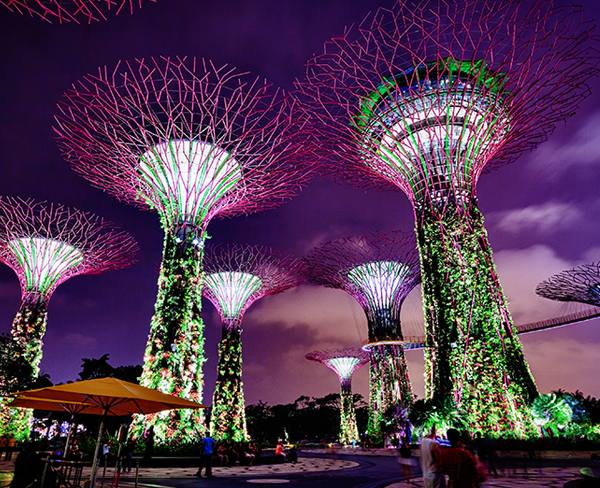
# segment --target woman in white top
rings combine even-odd
[[[440,468],[440,454],[441,450],[436,438],[436,432],[435,427],[433,427],[430,434],[422,439],[420,449],[421,466],[423,475],[424,484],[425,488],[446,488],[446,479]]]

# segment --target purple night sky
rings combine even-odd
[[[0,6],[0,56],[3,66],[0,95],[0,194],[58,202],[100,215],[132,234],[141,245],[140,261],[126,269],[99,275],[75,277],[60,286],[51,300],[41,368],[56,383],[76,379],[83,359],[109,353],[111,365],[141,364],[154,306],[163,235],[157,215],[123,204],[78,176],[60,156],[51,130],[56,103],[73,82],[102,65],[112,69],[118,61],[153,56],[197,56],[248,71],[288,90],[303,75],[305,62],[314,53],[322,52],[324,42],[381,5],[391,6],[386,0],[219,0],[157,0],[156,4],[144,0],[144,8],[91,25],[53,24],[15,14]],[[516,325],[531,322],[582,309],[537,297],[534,291],[537,284],[551,275],[574,266],[600,260],[600,225],[594,216],[599,214],[600,150],[600,79],[595,79],[593,92],[581,109],[542,146],[513,163],[481,177],[477,192],[500,276]],[[332,371],[303,357],[310,351],[360,345],[367,337],[366,318],[357,303],[344,292],[306,285],[260,300],[247,311],[243,324],[244,380],[247,404],[263,400],[271,404],[292,402],[301,395],[319,396],[339,391],[339,381]],[[368,231],[412,230],[414,223],[412,208],[403,193],[359,190],[317,178],[297,197],[276,209],[246,217],[212,221],[208,229],[214,243],[245,243],[271,246],[300,257],[319,243]],[[521,336],[526,355],[541,393],[560,388],[600,397],[600,320]],[[207,300],[202,304],[206,327],[205,402],[210,402],[216,376],[217,344],[220,337],[219,316]],[[18,281],[11,269],[0,264],[0,332],[9,332],[21,298]],[[411,293],[403,310],[404,335],[422,335],[419,288]],[[421,351],[409,351],[407,355],[414,392],[423,397],[423,356]],[[368,396],[367,367],[355,373],[354,391]],[[585,18],[600,18],[600,4],[593,0],[583,0]]]

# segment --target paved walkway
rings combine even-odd
[[[300,457],[298,463],[288,463],[268,465],[220,467],[213,467],[213,474],[220,478],[230,478],[254,476],[301,474],[305,473],[326,472],[334,470],[340,470],[358,467],[359,463],[353,461],[325,458],[306,458]],[[185,478],[193,478],[198,468],[139,468],[139,479],[142,484],[144,479]],[[12,462],[0,461],[0,488],[7,486],[11,479],[14,468],[14,458]],[[135,468],[129,473],[121,473],[120,481],[126,483],[135,481]],[[105,475],[106,484],[111,485],[116,468],[107,467]],[[98,485],[101,485],[104,469],[101,467],[98,473]],[[83,473],[84,478],[89,477],[91,468],[84,468]]]
[[[395,450],[374,450],[366,451],[361,449],[347,450],[314,449],[307,452],[331,455],[327,458],[309,457],[300,457],[297,464],[290,463],[271,465],[222,467],[214,467],[213,472],[217,478],[231,479],[253,477],[314,473],[327,472],[357,468],[360,463],[347,459],[337,459],[336,454],[354,454],[364,456],[398,456]],[[499,477],[491,477],[480,486],[486,488],[538,487],[562,488],[568,483],[567,488],[576,487],[582,479],[579,472],[580,467],[571,466],[561,467],[546,467],[523,469],[499,469]],[[143,486],[145,480],[152,480],[153,486],[160,485],[160,479],[181,480],[193,480],[197,468],[139,468],[139,483]],[[0,488],[6,487],[10,481],[14,467],[14,460],[10,462],[0,461]],[[390,488],[423,487],[422,478],[413,478],[410,484],[402,481],[380,485]],[[130,473],[121,474],[120,482],[132,485],[135,480],[135,470]],[[114,468],[107,468],[104,486],[112,486]],[[102,486],[102,468],[98,475],[98,487]],[[559,456],[544,455],[539,458],[559,458]],[[582,456],[581,466],[585,465],[586,456]],[[89,467],[84,472],[84,477],[89,477]],[[571,454],[560,458],[574,458]],[[398,479],[402,471],[398,468]],[[260,481],[248,479],[247,482]]]
[[[582,480],[580,473],[581,466],[586,466],[588,465],[592,451],[540,451],[535,453],[534,462],[541,460],[562,460],[575,461],[580,466],[574,467],[532,467],[525,469],[521,460],[531,463],[529,451],[512,451],[508,453],[499,453],[499,463],[516,465],[521,464],[518,469],[498,469],[499,476],[490,476],[488,480],[480,485],[483,488],[539,487],[563,488],[567,482],[574,487],[579,485]],[[398,452],[394,449],[368,449],[357,448],[351,449],[336,450],[339,454],[369,456],[398,456]],[[422,478],[412,478],[410,483],[400,481],[386,486],[386,488],[424,487]],[[332,449],[311,449],[306,451],[321,454],[332,454]],[[414,462],[418,464],[418,451],[413,458]],[[511,459],[502,460],[509,454]]]
[[[582,479],[579,473],[580,468],[561,468],[547,467],[540,470],[530,470],[526,473],[522,472],[500,472],[498,477],[490,477],[486,482],[480,483],[482,488],[542,487],[555,488],[563,488],[566,483]],[[416,478],[409,483],[403,482],[397,482],[389,485],[385,488],[425,487],[421,478]]]

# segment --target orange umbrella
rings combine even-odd
[[[46,411],[64,411],[73,414],[82,413],[91,406],[84,403],[74,402],[66,402],[58,403],[51,400],[25,397],[25,395],[11,400],[13,401],[7,405],[11,408],[16,407],[23,408],[27,408]]]
[[[63,452],[63,459],[66,459],[68,449],[71,435],[71,425],[75,416],[80,413],[84,413],[92,406],[84,403],[74,402],[56,402],[52,400],[44,399],[28,398],[23,396],[14,399],[9,405],[11,407],[28,408],[47,411],[64,411],[70,413],[71,415],[69,422],[70,426]]]
[[[135,413],[148,414],[170,409],[183,408],[208,408],[208,406],[138,385],[114,378],[101,378],[15,393],[14,396],[48,401],[58,404],[65,403],[81,403],[89,406],[84,413],[88,414],[122,416]]]
[[[94,486],[98,456],[104,425],[105,415],[122,416],[135,413],[142,414],[148,414],[170,409],[189,408],[208,408],[208,406],[114,378],[101,378],[96,379],[15,393],[16,399],[9,405],[24,408],[38,408],[25,405],[27,400],[31,406],[34,401],[41,401],[43,405],[55,404],[57,408],[39,408],[49,410],[66,410],[65,406],[69,408],[81,408],[74,405],[85,405],[79,413],[97,414],[102,416],[92,469],[91,488]]]

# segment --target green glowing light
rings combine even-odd
[[[212,291],[219,303],[219,311],[222,315],[223,321],[235,321],[240,315],[247,304],[251,296],[259,290],[262,284],[262,280],[257,276],[248,273],[232,271],[225,272],[213,273],[205,277],[204,285]]]
[[[249,440],[246,423],[242,375],[242,354],[241,329],[231,329],[223,327],[223,339],[219,344],[219,357],[216,382],[211,415],[210,431],[213,438],[218,441],[244,442]]]
[[[188,224],[199,224],[205,221],[209,213],[217,203],[222,203],[228,193],[239,189],[243,184],[243,177],[241,167],[227,151],[215,145],[199,141],[181,140],[170,140],[170,142],[158,144],[143,154],[138,169],[140,178],[139,185],[140,190],[149,205],[156,209],[165,208],[170,209],[169,214]],[[160,201],[162,205],[156,205],[154,201]]]
[[[365,363],[362,358],[354,357],[336,357],[325,361],[325,364],[332,369],[337,373],[341,381],[345,381],[350,379],[353,373],[361,363]]]
[[[468,417],[470,428],[494,435],[524,436],[534,431],[531,415],[527,407],[537,392],[517,338],[496,273],[481,214],[477,210],[474,183],[487,162],[502,145],[510,130],[510,117],[505,102],[511,95],[503,91],[504,74],[487,70],[485,62],[459,63],[448,58],[416,67],[387,80],[361,105],[361,113],[355,121],[360,134],[360,143],[364,163],[380,175],[400,187],[410,198],[415,208],[417,233],[421,262],[427,343],[426,358],[426,397],[452,395],[458,408]]]
[[[367,354],[359,349],[333,349],[324,351],[317,351],[307,354],[306,358],[310,360],[319,362],[335,372],[340,380],[341,389],[340,398],[340,427],[339,442],[346,445],[359,443],[359,437],[351,385],[351,377],[356,370],[368,362],[369,358]]]
[[[354,405],[354,401],[351,387],[350,378],[341,382],[340,409],[340,429],[339,442],[345,445],[355,444],[360,442],[360,438],[356,421],[356,415]]]
[[[200,266],[202,258],[202,250],[198,251],[191,243],[193,236],[188,236],[189,242],[178,244],[174,235],[166,231],[160,274],[158,282],[159,290],[145,353],[141,385],[202,403],[203,382],[202,367],[205,361],[204,350],[203,323],[200,316],[201,294]],[[146,416],[136,415],[131,430],[136,437],[141,438],[148,427],[153,424],[157,443],[186,442],[198,442],[205,433],[204,416],[203,410],[174,410]]]
[[[429,271],[422,276],[423,301],[426,318],[426,397],[452,395],[461,411],[467,416],[471,429],[497,436],[502,435],[522,437],[535,431],[528,406],[538,393],[517,337],[496,273],[481,214],[473,203],[468,214],[462,212],[444,213],[441,217],[443,225],[440,225],[440,214],[420,213],[417,224],[417,234],[423,268]]]
[[[26,286],[25,294],[34,292],[43,294],[53,290],[58,280],[68,273],[69,269],[75,267],[83,261],[84,257],[78,249],[68,244],[52,239],[36,237],[25,237],[9,241],[7,246],[14,255],[23,273]]]
[[[392,406],[406,407],[412,404],[412,391],[408,375],[408,371],[402,345],[398,344],[383,344],[381,345],[373,345],[370,351],[371,356],[370,371],[370,386],[368,432],[372,439],[377,442],[382,442],[382,424],[385,412]]]
[[[352,269],[348,273],[348,279],[353,283],[360,288],[362,292],[369,302],[373,310],[387,308],[392,308],[399,290],[403,290],[403,286],[410,272],[410,268],[402,263],[387,261],[380,261],[376,262],[371,262],[360,265]]]
[[[356,120],[361,136],[360,142],[364,163],[388,180],[400,186],[419,208],[426,200],[442,203],[450,191],[457,200],[468,199],[472,193],[472,184],[480,169],[495,152],[508,133],[510,118],[504,107],[503,94],[500,96],[503,73],[496,74],[486,69],[484,62],[457,64],[449,58],[399,75],[383,84],[381,89],[363,101],[360,114]]]

